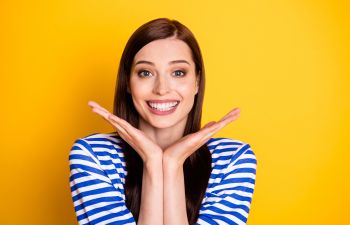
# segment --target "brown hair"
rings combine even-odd
[[[127,91],[129,83],[132,64],[134,57],[141,48],[152,41],[172,37],[174,37],[187,43],[191,50],[197,76],[199,76],[199,88],[194,100],[194,105],[189,113],[183,136],[196,132],[200,129],[205,83],[205,74],[202,56],[199,46],[193,34],[186,26],[175,20],[171,20],[167,18],[159,18],[150,21],[144,24],[135,31],[129,39],[126,45],[120,60],[115,94],[114,99],[114,114],[122,118],[135,127],[138,127],[139,115],[133,104],[132,97]],[[211,171],[211,155],[206,143],[186,159],[183,166],[184,171],[186,203],[186,207],[189,224],[193,224],[197,221],[201,205],[208,183],[209,178]],[[141,199],[142,181],[143,163],[141,158],[134,149],[123,140],[122,145],[126,163],[127,175],[125,182],[126,205],[133,215],[136,221],[138,220]]]

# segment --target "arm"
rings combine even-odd
[[[245,225],[247,221],[255,185],[256,171],[257,161],[254,153],[248,144],[244,144],[232,158],[223,175],[221,182],[211,189],[212,190],[208,195],[200,210],[199,218],[196,224],[232,224]]]
[[[163,162],[164,184],[164,225],[188,225],[188,221],[186,209],[185,187],[184,182],[183,165],[182,163],[174,162],[164,156]]]
[[[161,156],[150,162],[144,163],[143,172],[142,188],[141,199],[140,211],[138,223],[140,225],[144,225],[142,224],[149,225],[149,224],[156,225],[162,225],[163,223],[163,177],[162,160],[162,156]]]
[[[145,225],[163,225],[163,180],[162,161],[163,153],[162,149],[151,140],[141,131],[131,125],[126,121],[112,114],[105,109],[94,102],[90,102],[89,104],[93,109],[93,111],[99,114],[116,128],[119,135],[123,139],[137,152],[142,159],[143,163],[142,188],[141,193],[140,214],[139,212],[138,224]]]
[[[93,153],[91,146],[83,140],[79,139],[74,143],[69,155],[70,169],[70,183],[72,198],[74,205],[74,207],[79,224],[96,224],[102,222],[114,222],[135,224],[135,221],[131,213],[127,208],[123,199],[121,190],[114,186],[109,178],[102,169],[97,158]]]
[[[74,144],[69,155],[70,163],[70,184],[72,193],[72,197],[77,218],[79,224],[96,224],[101,222],[106,223],[129,223],[136,224],[131,212],[127,208],[122,196],[122,191],[114,187],[108,176],[106,176],[103,170],[99,165],[98,160],[94,155],[90,145],[83,140],[79,139]],[[145,164],[143,174],[143,181],[139,219],[137,224],[153,224],[151,225],[163,224],[163,200],[162,191],[163,185],[162,162],[161,156],[159,159]]]
[[[183,164],[187,158],[201,146],[207,143],[211,136],[212,136],[229,123],[236,119],[239,114],[239,110],[233,110],[217,122],[211,122],[207,124],[198,132],[187,135],[166,149],[164,150],[163,159],[164,187],[164,225],[170,225],[174,224],[179,225],[188,225],[186,206],[185,187],[184,183]]]
[[[211,136],[216,133],[239,116],[239,108],[234,109],[217,122],[211,122],[207,124],[199,131],[195,133],[187,135],[163,151],[154,143],[141,131],[133,127],[126,121],[117,117],[109,112],[105,109],[93,101],[88,104],[93,107],[93,111],[101,115],[116,128],[119,135],[135,149],[142,159],[146,168],[145,172],[143,175],[143,180],[147,184],[141,194],[148,194],[148,190],[152,190],[150,199],[145,196],[141,197],[145,206],[141,205],[143,213],[141,212],[144,216],[149,215],[156,215],[157,212],[161,213],[162,209],[158,211],[159,208],[153,208],[152,201],[158,202],[161,200],[155,196],[156,191],[162,189],[159,183],[154,184],[153,175],[153,169],[148,170],[148,162],[153,162],[154,157],[158,158],[160,152],[163,159],[163,172],[163,189],[164,197],[163,208],[164,214],[159,217],[163,217],[164,224],[175,224],[179,225],[184,224],[188,224],[186,212],[184,178],[182,166],[186,158],[209,140]],[[144,220],[143,216],[139,218]],[[158,193],[162,196],[162,192]],[[151,214],[148,210],[152,210]],[[154,177],[159,177],[159,174]],[[156,218],[154,221],[158,222]],[[147,219],[146,221],[151,221]]]

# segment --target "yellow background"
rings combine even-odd
[[[1,112],[0,116],[1,132],[1,151],[0,224],[51,225],[76,224],[69,188],[68,153],[75,139],[97,132],[109,132],[113,129],[100,117],[92,112],[87,105],[88,100],[94,100],[112,111],[116,74],[120,57],[126,42],[133,31],[142,24],[157,17],[166,17],[179,20],[191,29],[199,41],[204,57],[207,75],[207,86],[205,98],[204,122],[218,119],[233,107],[241,107],[241,117],[215,136],[231,137],[250,143],[258,159],[256,187],[248,220],[248,225],[263,225],[350,224],[349,213],[350,191],[349,160],[350,114],[349,99],[350,65],[350,8],[349,1],[312,0],[190,1],[126,1],[112,0],[90,1],[9,1],[0,2],[1,33],[0,70]]]

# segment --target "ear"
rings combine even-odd
[[[197,75],[195,87],[196,85],[195,89],[196,88],[195,94],[196,93],[197,95],[199,88],[200,76],[198,75]]]

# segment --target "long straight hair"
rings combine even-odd
[[[183,41],[190,47],[195,66],[196,74],[199,81],[199,86],[198,91],[195,97],[193,106],[188,115],[187,122],[182,136],[199,131],[201,124],[202,107],[203,103],[205,83],[205,71],[201,52],[198,44],[192,32],[186,26],[175,20],[171,20],[167,18],[158,18],[150,21],[144,24],[135,31],[129,39],[126,45],[120,60],[114,99],[114,114],[130,123],[133,127],[138,127],[139,119],[139,115],[133,104],[132,97],[127,91],[129,84],[132,64],[134,57],[141,48],[152,41],[173,37]],[[183,166],[186,201],[186,208],[189,224],[194,224],[198,219],[200,207],[206,191],[211,171],[211,154],[206,143],[186,159]],[[125,159],[127,174],[125,181],[125,186],[126,206],[132,213],[136,221],[138,220],[141,198],[143,167],[143,162],[141,158],[133,148],[122,139],[122,146]]]

